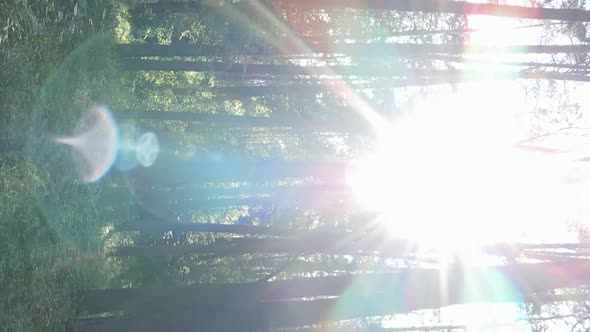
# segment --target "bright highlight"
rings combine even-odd
[[[118,149],[119,136],[116,124],[114,118],[106,106],[96,106],[89,111],[82,120],[87,129],[76,136],[56,138],[53,140],[58,143],[68,145],[82,157],[83,163],[79,166],[79,170],[83,178],[86,182],[96,182],[108,172],[112,166],[116,158]]]
[[[416,240],[429,247],[459,247],[463,250],[494,242],[527,240],[526,234],[532,235],[531,241],[553,232],[556,222],[562,222],[560,201],[555,199],[564,188],[561,175],[555,163],[548,162],[537,154],[514,148],[514,140],[517,134],[512,112],[519,102],[507,91],[504,99],[492,98],[477,92],[477,83],[469,95],[465,92],[449,97],[442,97],[421,106],[413,113],[393,123],[387,132],[380,136],[375,151],[361,159],[349,174],[349,181],[361,206],[367,209],[380,212],[380,223],[385,224],[393,236]]]

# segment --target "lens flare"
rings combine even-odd
[[[132,123],[122,123],[120,126],[120,146],[117,157],[114,167],[120,171],[128,171],[134,169],[138,164],[137,160],[135,156],[135,142],[139,135],[139,128]]]
[[[136,156],[138,162],[144,167],[148,167],[152,166],[155,162],[159,153],[160,149],[159,142],[156,135],[152,132],[146,132],[140,136],[135,146]]]
[[[155,133],[149,132],[141,133],[139,127],[132,123],[123,123],[120,127],[120,136],[121,142],[115,164],[115,168],[121,171],[128,171],[135,168],[138,164],[144,167],[149,167],[154,164],[160,152],[160,146],[159,141]]]
[[[96,182],[106,174],[112,166],[116,158],[118,150],[119,134],[115,120],[108,108],[104,106],[95,106],[82,118],[82,126],[86,128],[79,134],[75,136],[54,138],[54,142],[70,146],[83,161],[78,165],[81,176],[87,182]]]

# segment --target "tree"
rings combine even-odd
[[[314,130],[370,133],[371,132],[367,125],[363,126],[363,119],[348,109],[342,109],[340,113],[334,116],[328,117],[323,117],[310,115],[284,114],[274,114],[270,117],[255,116],[238,116],[226,114],[209,114],[198,112],[142,111],[132,110],[120,113],[122,117],[126,118],[198,122],[204,127],[217,128],[254,128],[277,127]]]
[[[215,232],[228,233],[244,235],[276,235],[287,234],[290,232],[285,229],[266,227],[261,227],[243,223],[231,224],[194,223],[168,223],[146,220],[142,220],[138,222],[131,222],[123,224],[119,229],[126,231],[133,231],[150,232],[163,233],[169,231],[178,233],[199,232]]]
[[[238,255],[250,253],[263,253],[270,254],[274,253],[305,254],[321,253],[343,255],[353,255],[400,258],[412,254],[418,244],[408,240],[396,239],[373,230],[358,230],[354,233],[329,231],[319,232],[311,232],[283,238],[223,238],[206,245],[194,245],[190,244],[171,246],[126,246],[113,248],[110,255],[115,256],[171,256],[176,257],[195,254]],[[567,244],[516,244],[501,244],[489,245],[481,248],[482,252],[493,255],[503,256],[513,259],[522,255],[526,258],[548,260],[567,261],[584,263],[584,259],[577,259],[575,253],[562,255],[550,249],[577,249],[586,248],[590,245],[573,243]],[[540,251],[534,249],[545,249]]]
[[[234,63],[230,64],[172,60],[168,61],[162,60],[129,60],[122,62],[125,70],[162,70],[216,72],[234,73],[243,76],[254,75],[263,77],[267,75],[276,76],[317,76],[321,75],[332,76],[359,76],[384,77],[407,76],[429,77],[445,78],[450,82],[465,77],[485,77],[486,79],[505,80],[520,78],[525,79],[538,79],[561,80],[584,82],[590,81],[590,77],[584,75],[549,72],[505,71],[492,74],[475,71],[466,71],[447,69],[424,69],[402,68],[398,65],[391,68],[379,66],[367,67],[348,65],[324,66],[303,66],[291,65],[254,64]]]
[[[399,0],[394,1],[370,0],[365,1],[351,0],[321,0],[317,1],[311,0],[300,0],[295,3],[291,3],[280,0],[274,0],[273,2],[285,7],[290,5],[308,10],[313,9],[340,9],[345,8],[379,10],[416,11],[438,13],[448,13],[462,15],[483,15],[531,19],[570,21],[590,22],[590,12],[577,9],[558,9],[538,7],[528,7],[509,5],[503,5],[491,3],[474,3],[462,1],[442,0]]]
[[[270,55],[292,57],[301,54],[310,54],[317,53],[372,57],[397,57],[402,56],[414,58],[419,58],[425,55],[442,53],[447,54],[464,54],[468,49],[470,53],[487,53],[499,51],[497,46],[472,45],[460,43],[452,44],[435,44],[429,43],[423,44],[405,43],[375,42],[367,43],[363,42],[347,43],[323,42],[317,43],[307,43],[305,48],[294,50],[290,53],[283,53],[287,46],[274,45],[262,46],[258,53],[235,53],[239,55]],[[119,44],[118,48],[120,55],[124,57],[142,57],[147,56],[170,57],[197,56],[202,57],[219,56],[229,53],[227,46],[211,45],[171,45],[149,44]],[[589,53],[590,45],[582,44],[576,45],[515,45],[503,47],[502,51],[511,54],[546,54],[569,53]],[[252,52],[250,49],[242,52]]]
[[[443,291],[440,271],[432,269],[413,269],[401,270],[395,273],[358,276],[354,275],[322,278],[307,278],[281,281],[226,285],[197,285],[185,288],[153,290],[141,290],[137,289],[90,292],[83,296],[88,308],[96,312],[109,308],[128,310],[138,313],[118,322],[133,331],[141,328],[148,328],[158,320],[176,327],[193,325],[203,327],[233,328],[298,327],[314,324],[370,316],[377,316],[462,303],[495,302],[527,302],[540,303],[581,298],[587,300],[588,296],[547,295],[543,292],[558,288],[574,287],[588,282],[588,262],[578,263],[551,263],[451,270],[446,274],[444,284],[449,286]],[[502,293],[493,287],[500,275],[519,292]],[[168,297],[174,297],[173,307],[161,308],[160,303]],[[230,316],[232,320],[209,319],[218,315]],[[478,285],[476,292],[468,286],[467,279],[474,285]],[[341,296],[322,300],[321,296]],[[295,300],[302,298],[315,298],[312,300]],[[433,294],[445,294],[440,297]],[[340,310],[333,311],[336,306]]]

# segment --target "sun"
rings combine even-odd
[[[469,49],[464,50],[468,59],[487,61],[461,64],[461,69],[477,71],[490,80],[468,81],[453,87],[429,88],[428,96],[420,98],[415,109],[385,125],[376,126],[377,136],[376,147],[358,158],[349,172],[348,181],[361,208],[379,213],[378,223],[383,226],[392,237],[417,241],[424,247],[464,252],[486,244],[502,242],[556,242],[567,237],[564,224],[572,208],[575,196],[590,197],[585,189],[577,190],[585,194],[575,193],[563,183],[563,166],[551,160],[515,148],[514,144],[529,137],[527,120],[531,108],[520,80],[501,81],[493,79],[497,73],[512,70],[504,65],[504,61],[527,60],[503,53],[502,45],[527,44],[539,34],[542,26],[524,27],[520,21],[479,16],[470,18],[469,27],[478,31],[470,34],[470,44],[498,46],[498,53],[484,55],[471,54]]]
[[[529,208],[526,197],[531,197],[525,182],[526,166],[512,147],[513,132],[511,118],[507,108],[517,106],[516,99],[499,102],[485,95],[480,84],[467,93],[445,95],[425,102],[418,110],[407,116],[396,120],[379,134],[375,150],[369,152],[361,158],[349,174],[349,180],[359,204],[366,209],[380,212],[380,220],[394,236],[417,241],[425,246],[436,247],[463,247],[518,238],[518,229],[530,227],[520,220],[518,227],[514,227],[515,220],[519,220],[521,211]]]

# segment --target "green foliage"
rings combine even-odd
[[[0,326],[6,331],[53,330],[62,331],[64,322],[72,316],[74,309],[71,297],[78,289],[100,287],[109,273],[102,257],[102,250],[105,230],[127,216],[120,197],[115,198],[110,180],[94,185],[83,184],[78,179],[72,163],[71,152],[50,142],[52,136],[72,133],[81,114],[97,103],[107,104],[115,108],[123,107],[129,100],[129,96],[121,86],[116,62],[113,57],[111,28],[115,13],[111,1],[24,1],[12,0],[0,2],[0,20],[3,26],[0,42],[0,138],[0,263]]]

